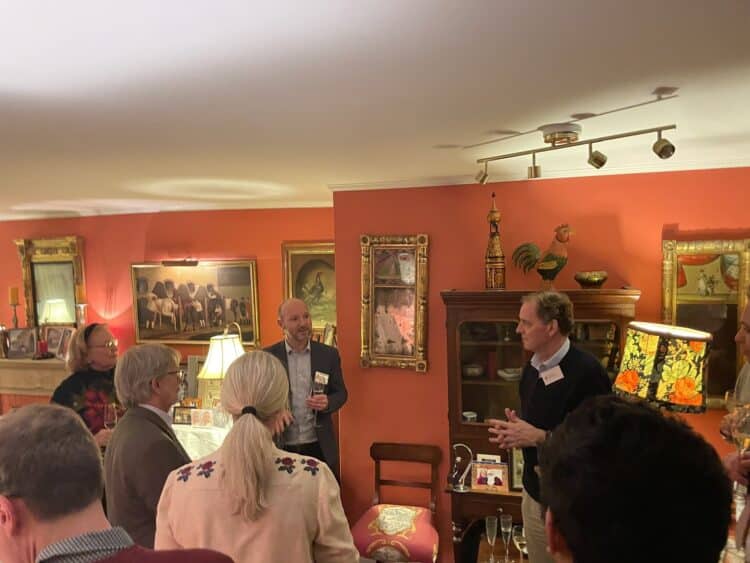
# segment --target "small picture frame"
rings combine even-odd
[[[37,347],[37,332],[35,328],[24,328],[20,329],[10,329],[8,332],[8,352],[7,357],[10,359],[16,359],[31,358],[35,355]]]
[[[48,352],[56,356],[61,345],[65,329],[70,329],[70,327],[55,325],[44,325],[41,329],[41,339],[47,342]]]
[[[210,409],[200,409],[196,408],[191,410],[190,414],[191,420],[191,425],[195,427],[210,427],[214,425],[213,416],[213,411]]]
[[[504,463],[476,462],[472,465],[471,489],[495,493],[506,493],[509,491],[508,484],[508,465]]]
[[[195,407],[185,406],[175,406],[173,409],[173,424],[177,424],[192,425],[192,418],[191,414]]]
[[[510,478],[510,490],[515,491],[521,491],[523,488],[523,479],[524,463],[523,452],[521,448],[514,448],[511,450],[510,461],[511,465]]]
[[[69,345],[72,336],[75,329],[72,327],[62,327],[62,330],[59,343],[55,351],[51,347],[49,351],[54,354],[56,358],[64,361],[66,358]]]

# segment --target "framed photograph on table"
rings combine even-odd
[[[320,338],[327,324],[335,326],[336,320],[336,299],[335,254],[334,243],[330,241],[314,241],[310,242],[282,242],[283,288],[283,299],[300,298],[306,303],[311,315],[314,334]]]
[[[35,355],[37,346],[37,330],[34,328],[24,328],[20,329],[10,329],[7,331],[8,335],[8,349],[7,358],[12,359],[32,358]]]
[[[191,412],[196,407],[178,406],[173,407],[173,424],[181,424],[190,425],[192,422]]]
[[[506,493],[509,491],[508,484],[508,465],[504,463],[478,462],[474,462],[472,468],[471,489],[497,493]]]
[[[733,240],[708,240],[696,241],[664,240],[662,244],[663,256],[663,291],[662,322],[709,332],[713,336],[712,347],[708,359],[708,370],[709,374],[707,393],[709,407],[722,407],[725,392],[734,389],[737,374],[743,362],[741,352],[733,341],[739,327],[741,314],[747,302],[746,292],[750,281],[750,239]]]
[[[421,372],[427,371],[427,354],[426,349],[427,333],[428,257],[428,234],[412,235],[364,235],[360,236],[361,252],[361,283],[362,289],[361,312],[361,348],[360,363],[362,367],[391,367],[415,370]]]
[[[259,333],[256,263],[254,259],[230,261],[201,261],[193,265],[140,264],[131,266],[134,318],[137,342],[153,342],[206,345],[212,336],[222,334],[227,323],[235,322],[242,328],[243,344],[257,347],[260,341]]]

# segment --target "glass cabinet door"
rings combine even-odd
[[[613,322],[605,321],[576,321],[570,336],[571,342],[580,348],[589,352],[600,360],[608,373],[612,382],[617,374],[619,363],[619,337],[617,325]]]
[[[520,338],[515,331],[517,323],[515,320],[486,322],[464,322],[460,324],[459,331],[460,344],[459,351],[461,374],[461,418],[464,423],[481,423],[490,418],[505,418],[504,411],[506,407],[519,411],[520,405],[518,388],[524,356]]]

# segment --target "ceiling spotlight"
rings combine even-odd
[[[484,164],[484,168],[479,171],[475,176],[476,182],[483,185],[487,183],[488,179],[487,163],[485,162]]]
[[[605,165],[607,161],[607,156],[598,150],[594,151],[592,149],[592,144],[589,144],[589,154],[588,163],[595,168],[599,169]]]
[[[653,146],[653,151],[658,157],[662,159],[667,159],[674,155],[675,150],[675,146],[668,140],[666,138],[662,138],[661,130],[657,132],[657,140]]]
[[[532,153],[532,165],[528,167],[528,171],[527,175],[528,179],[535,179],[541,177],[541,166],[536,165],[535,153]]]

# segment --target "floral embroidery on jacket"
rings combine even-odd
[[[308,459],[302,459],[301,464],[305,466],[304,471],[310,472],[312,476],[315,476],[319,470],[320,462],[312,457]]]
[[[216,463],[215,461],[207,461],[197,465],[197,475],[202,476],[209,478],[211,474],[214,470]]]
[[[177,480],[180,481],[186,482],[189,478],[191,474],[193,468],[192,466],[188,466],[182,468],[178,470],[178,475]]]
[[[295,468],[295,459],[288,457],[278,458],[274,461],[278,466],[279,464],[278,471],[285,471],[289,474],[292,474]]]

